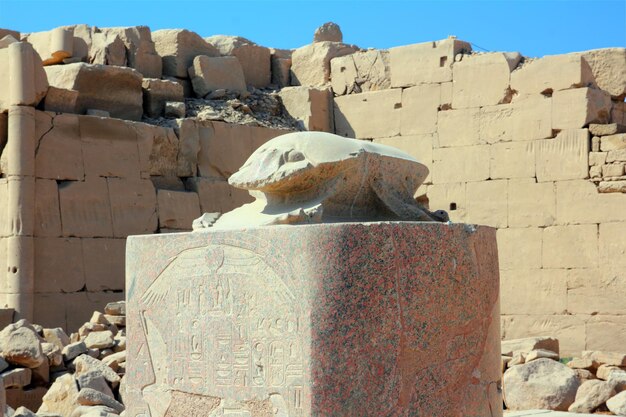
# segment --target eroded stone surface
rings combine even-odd
[[[432,223],[348,223],[302,226],[278,226],[128,238],[127,313],[128,343],[126,415],[160,417],[168,415],[188,415],[191,405],[202,407],[211,417],[224,414],[296,416],[465,415],[489,415],[489,409],[498,410],[502,402],[496,386],[500,377],[497,265],[494,230],[488,228]]]

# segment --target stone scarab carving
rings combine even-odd
[[[428,175],[428,168],[406,153],[392,147],[321,132],[295,132],[274,138],[255,151],[240,169],[229,178],[229,183],[235,187],[248,190],[256,200],[223,215],[218,219],[201,217],[194,222],[194,229],[206,227],[225,228],[281,224],[297,224],[331,222],[386,220],[426,221],[448,221],[448,214],[444,211],[432,212],[418,204],[414,198],[415,191]]]

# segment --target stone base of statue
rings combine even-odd
[[[283,226],[130,237],[127,248],[127,301],[128,351],[125,400],[128,417],[199,416],[362,417],[399,416],[501,416],[498,269],[495,229],[459,224],[404,222],[376,222]]]

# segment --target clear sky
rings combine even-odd
[[[118,26],[147,25],[153,30],[165,28],[186,28],[205,36],[223,34],[243,36],[263,45],[281,48],[295,48],[311,42],[315,28],[327,21],[333,21],[341,25],[345,42],[364,47],[382,48],[441,39],[451,35],[474,44],[474,50],[505,51],[518,51],[527,56],[539,56],[606,47],[626,47],[626,0],[541,0],[425,1],[356,1],[346,0],[324,1],[273,1],[267,0],[245,1],[177,0],[76,0],[70,1],[0,0],[0,27],[29,32],[48,30],[57,26],[81,23],[103,27]]]

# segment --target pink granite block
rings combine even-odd
[[[384,222],[259,227],[242,230],[217,230],[178,234],[129,237],[127,245],[127,394],[125,398],[128,417],[177,415],[232,416],[333,416],[501,416],[498,269],[495,229],[460,224]]]

